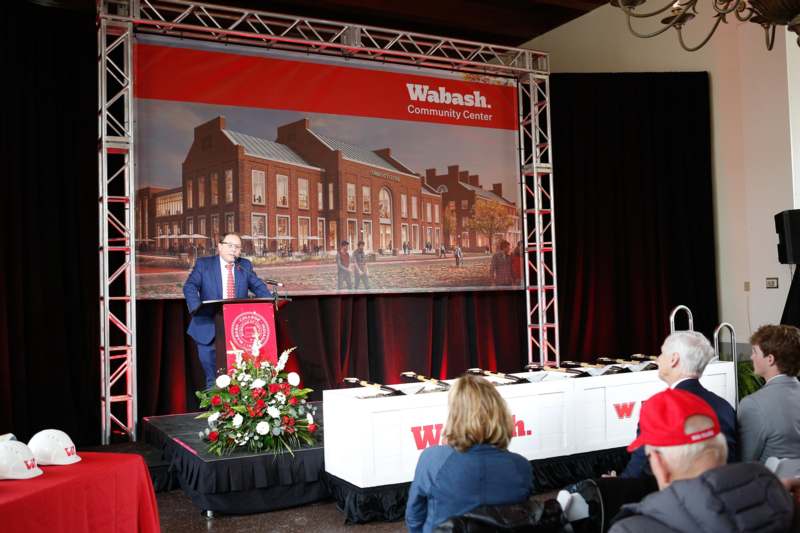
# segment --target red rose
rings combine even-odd
[[[222,400],[220,396],[218,395],[214,395],[211,399],[210,404],[211,402],[211,405],[217,406],[221,404],[222,402]]]
[[[235,395],[240,393],[240,387],[237,385],[230,385],[228,388],[230,394],[234,394]]]
[[[296,431],[295,430],[293,427],[287,427],[286,430],[287,433],[292,434]]]
[[[287,421],[288,425],[290,426],[294,426],[295,424],[295,419],[290,417],[289,417]]]
[[[291,405],[295,405],[299,402],[298,401],[296,397],[291,397],[290,399],[289,397],[288,403]]]
[[[312,423],[308,425],[308,430],[310,433],[314,433],[317,429],[318,427],[316,424]]]
[[[282,384],[283,393],[288,396],[290,394],[291,390],[291,386],[287,383],[282,383],[281,386]]]
[[[213,431],[209,433],[208,437],[211,442],[215,442],[217,441],[219,437],[219,433],[217,431]]]
[[[282,417],[282,424],[287,425],[289,420],[289,417],[285,415],[283,416]]]
[[[256,402],[255,404],[256,408],[260,409],[264,408],[266,404],[265,404],[264,400],[259,398]]]
[[[250,416],[253,417],[255,416],[255,412],[253,408],[251,406],[247,406],[247,410]]]
[[[271,394],[275,394],[281,390],[281,385],[279,384],[273,383],[269,385],[269,391]]]

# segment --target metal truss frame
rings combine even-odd
[[[537,359],[540,364],[560,364],[560,354],[556,254],[555,208],[553,181],[549,85],[549,74],[531,72],[519,83],[520,129],[520,159],[522,163],[522,201],[525,254],[526,262],[525,274],[529,364]]]
[[[137,412],[136,383],[135,243],[133,209],[134,122],[133,93],[133,24],[100,17],[98,21],[98,174],[98,210],[100,291],[101,429],[101,443],[108,444],[114,431],[121,433],[132,441],[136,439]]]
[[[113,423],[133,440],[136,432],[135,257],[133,213],[134,130],[132,50],[134,34],[139,33],[325,55],[462,72],[473,75],[503,76],[516,79],[519,87],[520,123],[519,129],[520,175],[526,267],[525,274],[529,362],[558,360],[558,331],[549,104],[549,60],[546,54],[532,50],[495,45],[361,25],[178,0],[98,0],[99,145],[100,197],[101,334],[103,442],[108,442]],[[123,420],[111,408],[118,402],[126,406]]]

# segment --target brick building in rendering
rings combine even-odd
[[[507,239],[513,246],[521,239],[520,218],[516,204],[503,197],[502,183],[494,183],[491,190],[484,190],[480,184],[478,175],[471,175],[467,170],[460,170],[458,164],[447,167],[447,173],[439,175],[435,169],[426,169],[425,182],[441,194],[444,213],[451,216],[452,227],[445,224],[444,242],[449,248],[458,244],[465,250],[477,251],[493,245],[489,240],[489,236],[468,227],[467,221],[473,217],[476,202],[483,201],[496,208],[499,213],[504,213],[513,224],[491,236],[493,240]]]
[[[391,253],[401,250],[406,242],[412,251],[460,244],[464,250],[482,250],[491,243],[489,237],[467,226],[480,200],[513,217],[515,223],[490,237],[516,242],[520,235],[517,205],[504,198],[501,184],[494,184],[491,191],[481,188],[478,177],[451,165],[443,175],[429,168],[423,178],[393,156],[390,148],[370,150],[315,132],[307,118],[278,127],[276,142],[227,129],[225,117],[217,117],[194,128],[194,138],[181,167],[181,187],[171,189],[148,187],[137,190],[136,209],[137,239],[149,247],[174,250],[195,246],[202,249],[211,247],[225,231],[236,231],[243,235],[246,253],[335,251],[344,238],[354,247],[357,241],[364,240],[367,250]]]

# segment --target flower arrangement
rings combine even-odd
[[[312,389],[298,387],[301,377],[296,373],[283,371],[289,356],[294,348],[282,352],[275,365],[264,359],[247,354],[238,354],[233,368],[217,377],[214,388],[197,392],[201,409],[209,409],[196,417],[208,419],[208,427],[200,435],[208,444],[209,452],[219,455],[228,454],[239,448],[245,447],[251,451],[290,452],[304,444],[313,444],[318,427],[314,420],[316,409],[305,400]]]

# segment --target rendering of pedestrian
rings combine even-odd
[[[519,285],[521,283],[523,274],[522,269],[523,262],[522,251],[522,241],[518,241],[517,245],[513,251],[511,257],[512,265],[511,263],[512,271],[512,283],[515,285]]]
[[[512,285],[512,263],[510,253],[510,241],[502,240],[499,245],[499,249],[492,257],[490,267],[490,277],[494,285]]]
[[[358,241],[357,248],[353,253],[353,263],[354,261],[353,269],[355,276],[355,289],[358,290],[361,282],[363,281],[364,289],[370,289],[369,284],[367,258],[364,249],[365,241]]]
[[[348,252],[349,242],[345,240],[341,241],[339,251],[336,256],[337,272],[337,290],[342,290],[343,288],[352,289],[352,282],[350,266],[350,257]]]
[[[463,261],[463,253],[461,247],[457,244],[454,249],[455,265],[456,267],[460,267],[462,265]]]

